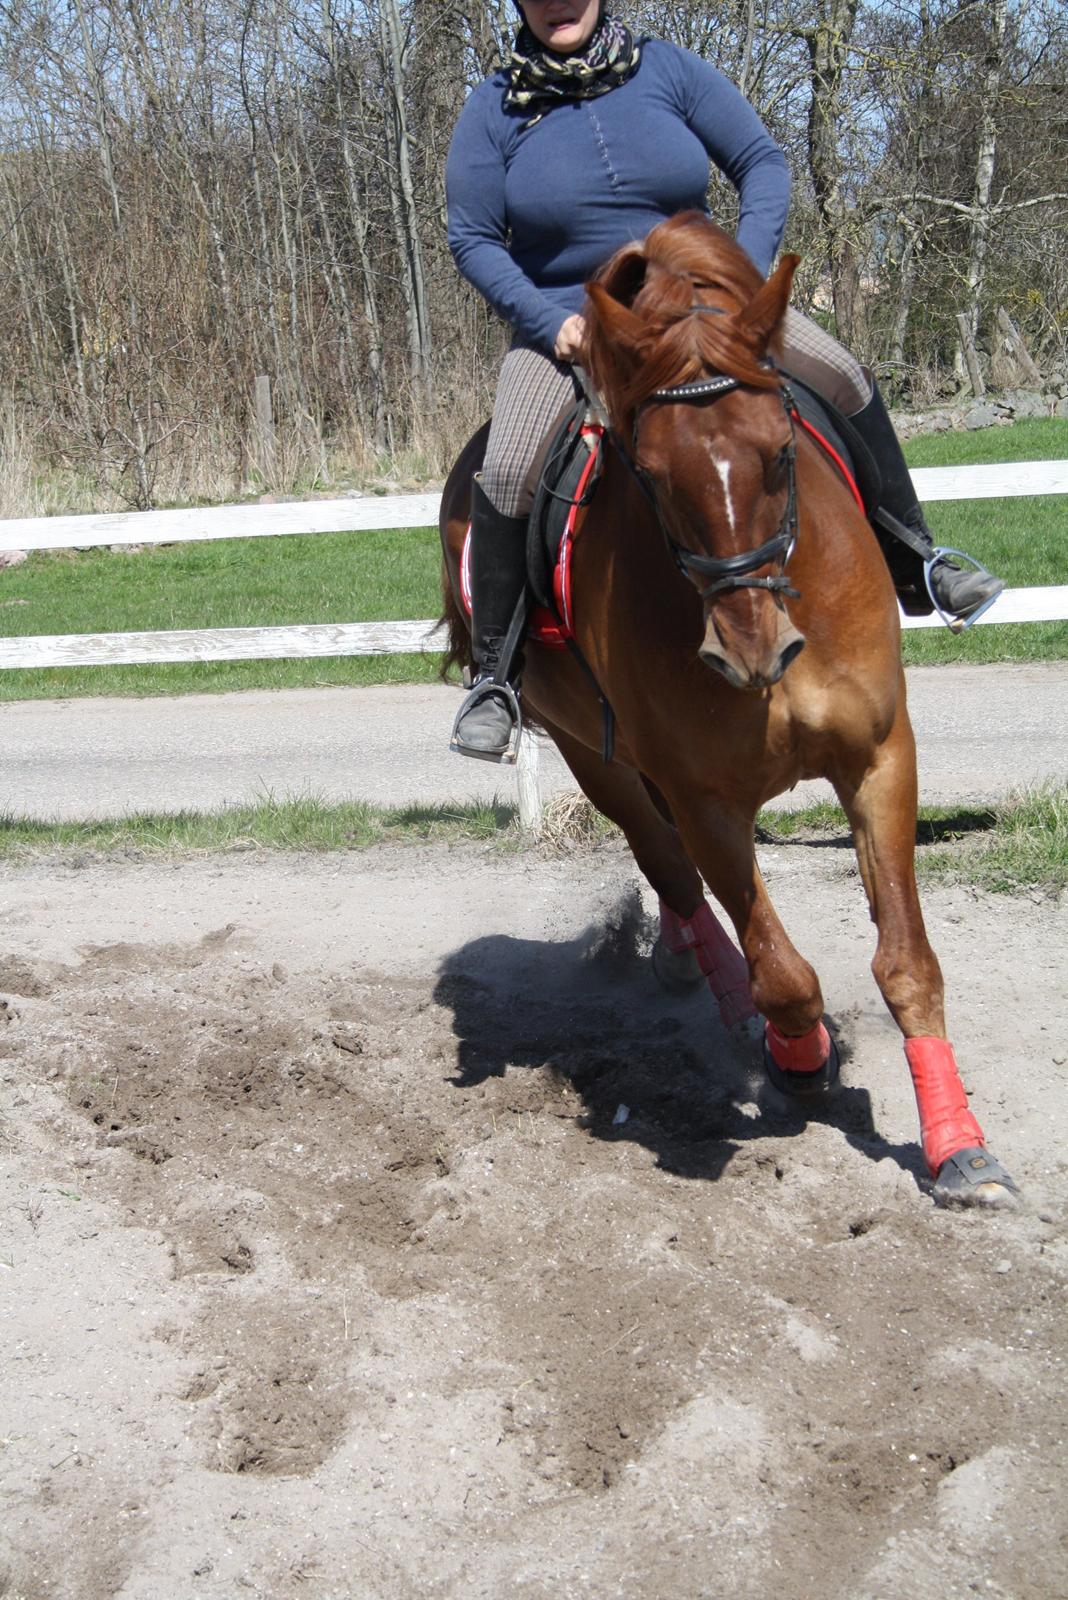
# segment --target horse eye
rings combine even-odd
[[[790,448],[788,444],[782,447],[772,459],[769,464],[766,475],[766,484],[769,491],[777,490],[781,485],[789,467],[790,453]]]

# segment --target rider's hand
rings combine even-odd
[[[554,353],[557,359],[563,362],[572,362],[580,356],[582,343],[585,333],[585,321],[581,315],[575,314],[568,317],[559,331],[554,346]]]

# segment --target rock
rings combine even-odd
[[[1048,415],[1048,405],[1041,393],[1031,390],[1015,389],[1007,392],[1003,398],[1004,404],[1012,410],[1015,418],[1044,417]]]
[[[999,420],[998,411],[992,403],[979,402],[969,408],[965,413],[962,420],[964,428],[973,431],[996,425]]]
[[[1068,396],[1059,400],[1055,405],[1053,414],[1057,417],[1068,418]]]
[[[0,569],[16,566],[25,562],[28,558],[28,553],[23,550],[0,551]]]

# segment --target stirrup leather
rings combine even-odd
[[[983,602],[965,618],[946,612],[936,598],[932,578],[937,567],[944,562],[957,567],[962,559],[974,571],[986,571],[982,564],[966,552],[952,547],[933,547],[930,556],[924,560],[924,581],[934,610],[952,633],[959,634],[979,620],[990,608],[1001,595],[1000,589]]]
[[[523,719],[519,699],[512,685],[505,680],[500,682],[493,673],[480,673],[474,680],[455,717],[449,747],[451,752],[500,764],[516,764],[523,731]],[[488,698],[504,698],[512,724],[512,731],[508,743],[503,751],[480,750],[463,742],[459,736],[459,725],[463,717]]]

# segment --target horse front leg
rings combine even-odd
[[[681,795],[671,797],[684,843],[712,891],[733,922],[746,959],[753,1002],[765,1019],[765,1067],[774,1085],[794,1098],[811,1101],[825,1096],[838,1078],[838,1055],[823,1021],[824,1000],[816,973],[791,942],[771,902],[754,856],[754,815],[732,811],[707,795],[696,801]]]
[[[983,1132],[969,1105],[945,1027],[943,980],[939,964],[927,937],[916,885],[914,863],[917,804],[915,745],[902,691],[891,732],[856,783],[838,774],[834,785],[851,824],[858,863],[878,937],[871,970],[887,1005],[901,1031],[918,1107],[924,1157],[939,1199],[967,1204],[1011,1202],[1017,1186],[985,1147]]]

